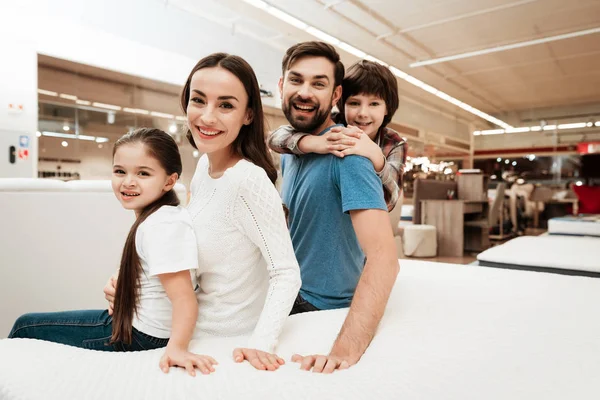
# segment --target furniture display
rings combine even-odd
[[[577,277],[568,279],[557,275],[400,259],[401,267],[385,313],[375,336],[359,362],[348,369],[325,375],[305,372],[290,358],[294,354],[328,354],[349,309],[312,312],[294,315],[286,320],[276,353],[287,362],[274,372],[256,370],[246,362],[239,364],[232,360],[232,349],[247,342],[247,337],[201,337],[191,343],[190,351],[212,356],[220,363],[213,374],[190,377],[184,369],[173,368],[166,375],[157,367],[164,350],[123,353],[91,351],[47,342],[22,339],[0,340],[0,397],[4,399],[76,399],[99,400],[116,398],[129,400],[164,399],[339,399],[504,400],[508,399],[531,400],[597,399],[599,391],[597,375],[600,370],[600,319],[595,317],[600,299],[600,279]]]
[[[600,214],[594,215],[566,216],[565,217],[553,218],[548,221],[548,233],[552,235],[562,235],[585,236],[593,236],[600,237]]]
[[[421,223],[435,226],[437,230],[438,256],[462,256],[466,247],[468,251],[475,247],[484,248],[489,247],[488,231],[485,229],[465,230],[465,214],[472,214],[477,220],[487,215],[488,208],[487,201],[441,200],[423,200],[421,203]]]
[[[479,265],[499,268],[518,269],[542,272],[550,272],[558,274],[600,277],[600,237],[585,237],[550,235],[542,235],[540,236],[524,236],[513,239],[503,244],[491,248],[481,253],[477,257]]]

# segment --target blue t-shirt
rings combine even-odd
[[[331,309],[349,306],[351,302],[365,263],[365,258],[358,241],[348,212],[352,210],[371,209],[379,209],[387,211],[380,178],[376,175],[373,165],[366,157],[352,155],[340,158],[333,155],[309,154],[300,156],[285,154],[281,159],[283,179],[282,194],[283,201],[289,209],[290,232],[296,256],[300,266],[302,281],[301,294],[308,302],[321,309]],[[331,127],[318,134],[325,134]]]

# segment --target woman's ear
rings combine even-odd
[[[249,125],[253,120],[253,114],[252,109],[248,108],[246,111],[246,114],[244,120],[244,125]]]
[[[166,192],[170,191],[175,185],[176,184],[179,177],[180,176],[176,173],[174,173],[170,175],[167,180],[164,187],[163,186],[163,191]]]

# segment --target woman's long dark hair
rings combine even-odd
[[[250,124],[242,126],[238,135],[232,144],[233,151],[238,155],[250,161],[265,170],[270,180],[275,183],[277,176],[277,172],[270,154],[267,149],[265,133],[264,116],[257,78],[251,66],[241,57],[224,53],[214,53],[200,60],[191,71],[183,88],[180,100],[183,112],[187,115],[187,108],[190,97],[190,86],[193,75],[201,69],[208,68],[220,67],[232,73],[242,82],[248,96],[248,107],[251,111],[253,118]],[[191,132],[188,128],[186,136],[191,145],[196,148]]]
[[[130,230],[123,249],[118,277],[114,306],[111,343],[118,342],[130,344],[132,340],[132,325],[134,314],[137,310],[139,291],[139,279],[142,272],[139,256],[137,252],[135,240],[138,227],[143,222],[153,213],[163,206],[177,206],[180,202],[175,191],[172,189],[144,208],[140,213]],[[116,152],[121,146],[135,144],[143,144],[147,154],[159,162],[169,176],[176,172],[180,176],[182,172],[182,162],[178,147],[173,138],[162,130],[150,128],[140,128],[121,137],[115,144],[113,150],[113,159]]]

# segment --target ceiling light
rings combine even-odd
[[[91,103],[90,101],[82,100],[78,99],[77,101],[76,99],[76,103],[80,105],[84,105],[88,106],[92,104]]]
[[[198,150],[194,150],[193,153],[192,152],[194,158],[198,158],[199,156],[199,152]]]
[[[242,0],[249,4],[261,9],[266,9],[269,7],[270,7],[267,3],[261,0]]]
[[[181,121],[187,121],[187,117],[183,116],[176,116],[176,118],[175,116],[176,120]]]
[[[340,45],[338,44],[342,42],[340,40],[322,31],[311,26],[309,26],[306,30],[306,32],[322,40],[335,46]]]
[[[596,121],[598,122],[595,122],[595,125],[594,123],[595,127],[600,127],[600,121]]]
[[[558,127],[555,125],[547,125],[543,127],[544,132],[545,131],[554,130]]]
[[[512,166],[516,166],[517,164],[516,160],[515,162],[514,160],[512,163]]]
[[[370,55],[368,55],[364,58],[367,60],[378,63],[385,66],[386,66],[390,65],[386,63],[385,62]]]
[[[103,108],[116,111],[120,111],[121,109],[121,107],[119,106],[108,104],[96,102],[94,102],[93,101],[92,106],[100,108]]]
[[[58,94],[57,92],[45,90],[43,89],[39,89],[37,90],[38,94],[44,94],[42,95],[52,96],[56,97]]]
[[[42,135],[40,131],[37,131],[36,134],[37,137],[41,137]]]
[[[541,131],[542,129],[542,127],[540,126],[533,126],[529,128],[531,129],[530,130],[533,132],[537,131]]]
[[[588,124],[584,123],[571,123],[569,124],[562,124],[558,125],[558,129],[574,129],[587,127],[585,126]]]
[[[505,164],[509,164],[510,162],[510,160],[506,159],[505,162]]]
[[[68,147],[68,145],[69,145],[67,141],[62,141],[61,145],[64,147]]]
[[[497,162],[501,162],[502,160],[502,158],[497,158]]]
[[[489,130],[481,131],[480,134],[483,135],[491,135],[504,134],[506,130],[502,129],[495,129],[493,130]]]
[[[63,127],[64,132],[65,131],[69,131],[70,129],[70,127],[69,126],[65,124]]]
[[[515,133],[528,132],[531,130],[530,127],[521,127],[517,128],[511,128],[506,130],[506,133]]]
[[[177,125],[175,124],[171,124],[169,127],[169,131],[171,134],[175,134],[177,131]]]
[[[72,95],[68,94],[61,93],[59,96],[61,98],[62,98],[75,101],[78,99],[77,96]]]
[[[150,112],[150,115],[156,117],[167,118],[171,119],[174,118],[174,115],[165,113],[157,112],[154,111]]]
[[[302,30],[306,30],[309,26],[309,25],[290,15],[274,7],[269,7],[265,8],[267,12],[285,22]]]
[[[96,137],[95,141],[98,143],[105,143],[109,141],[109,139],[105,137]]]
[[[339,47],[343,50],[361,59],[366,57],[367,55],[366,53],[344,42],[339,42]]]
[[[591,127],[595,124],[593,122],[589,122],[585,125],[588,127]]]

